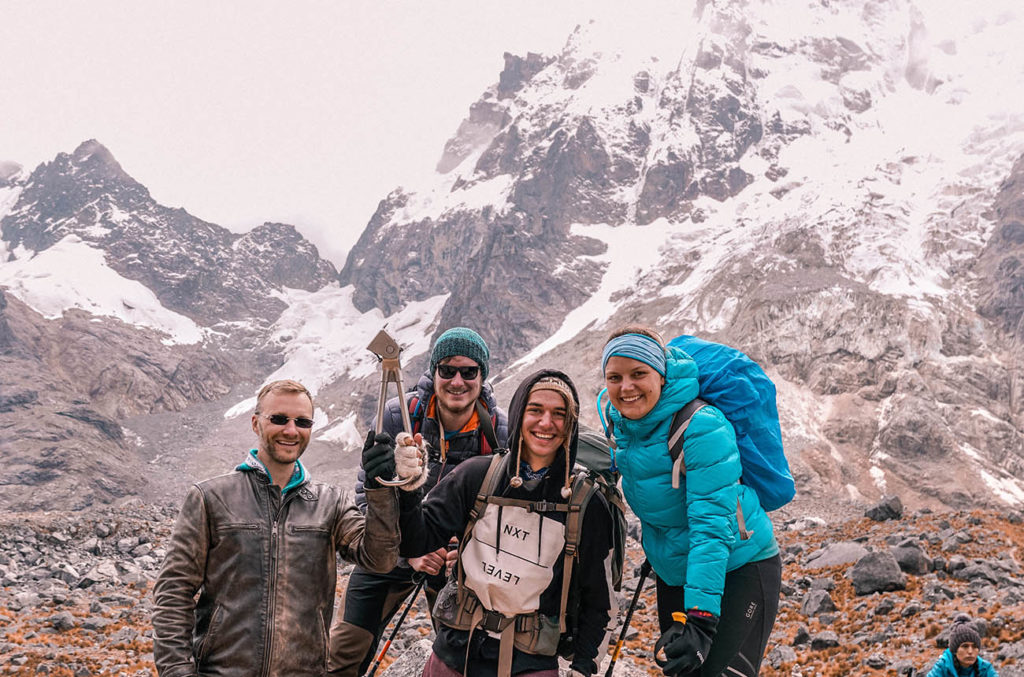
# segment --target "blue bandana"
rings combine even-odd
[[[667,361],[664,348],[653,338],[640,334],[631,333],[616,337],[609,341],[605,346],[602,357],[602,369],[604,373],[609,357],[618,356],[637,360],[648,365],[657,371],[664,378],[667,367]]]
[[[546,466],[536,471],[532,470],[531,466],[525,461],[520,461],[520,474],[524,479],[524,481],[528,481],[541,478],[545,476],[549,470],[549,466]]]

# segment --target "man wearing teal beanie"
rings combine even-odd
[[[465,460],[506,447],[508,434],[507,414],[497,404],[488,378],[490,353],[486,342],[477,332],[465,327],[455,327],[441,333],[432,347],[428,369],[405,398],[414,433],[420,433],[428,446],[428,476],[422,489],[427,492],[446,474]],[[425,587],[430,607],[445,582],[445,565],[457,552],[443,549],[402,562],[392,572],[381,574],[356,567],[350,575],[343,603],[330,634],[330,652],[327,674],[331,677],[358,677],[367,673],[383,631],[403,601],[415,588],[413,577],[427,575]],[[403,429],[401,400],[397,397],[387,401],[381,429],[393,438]],[[365,504],[362,468],[356,484],[356,504]]]
[[[465,356],[475,361],[480,368],[481,376],[481,382],[486,381],[488,374],[489,356],[489,349],[481,336],[471,329],[463,327],[456,327],[446,331],[437,339],[431,352],[430,371],[435,372],[437,365],[447,358],[458,356]]]

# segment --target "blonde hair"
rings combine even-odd
[[[313,397],[307,388],[299,382],[289,379],[282,379],[269,382],[260,389],[257,395],[256,413],[260,413],[260,405],[264,397],[271,392],[276,393],[300,393],[306,395],[313,406]]]

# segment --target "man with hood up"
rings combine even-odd
[[[557,649],[564,627],[560,614],[563,596],[563,572],[566,560],[566,507],[571,496],[572,470],[577,452],[579,400],[570,377],[557,370],[540,370],[521,382],[509,407],[510,451],[493,462],[488,457],[469,458],[441,480],[416,509],[419,492],[402,492],[402,556],[414,557],[443,546],[454,535],[460,539],[459,554],[452,578],[439,594],[433,615],[438,622],[434,647],[423,673],[424,677],[451,677],[456,675],[558,677]],[[583,514],[580,541],[570,587],[579,590],[579,623],[575,639],[570,675],[592,675],[606,647],[611,604],[610,563],[612,544],[612,516],[604,498],[596,494]],[[399,446],[400,455],[412,448]],[[403,460],[396,456],[400,474]]]

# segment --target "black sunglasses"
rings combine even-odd
[[[304,429],[309,429],[313,427],[314,423],[312,419],[304,417],[297,417],[293,418],[280,414],[267,415],[263,414],[258,414],[267,419],[273,424],[279,426],[286,426],[289,421],[294,421],[296,427]]]
[[[459,367],[439,364],[437,367],[437,373],[442,379],[447,380],[453,379],[458,372],[465,381],[475,380],[479,374],[480,366],[463,366]]]

